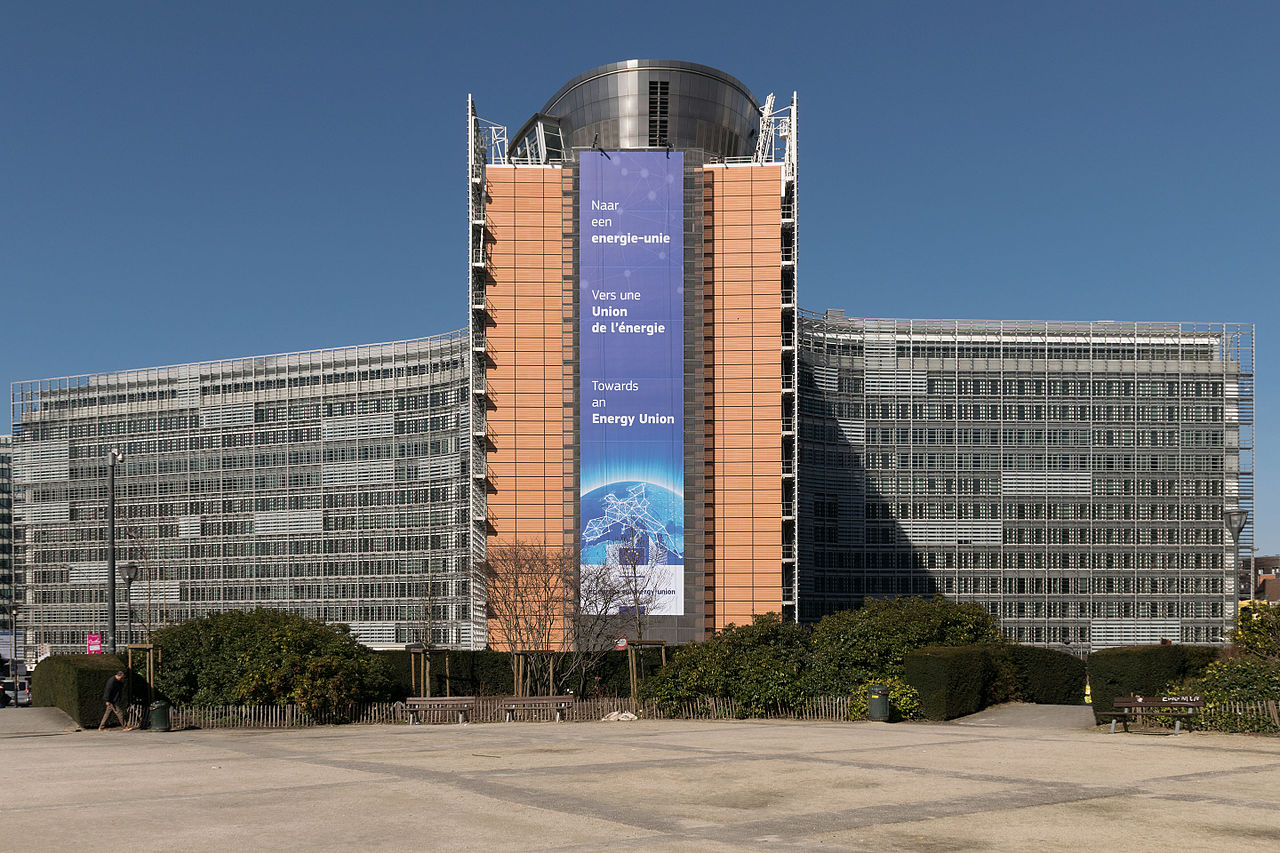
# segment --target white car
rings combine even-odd
[[[19,706],[31,706],[30,681],[25,678],[20,678],[15,681],[11,679],[4,679],[1,683],[10,703]]]

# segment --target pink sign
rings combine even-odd
[[[87,637],[87,652],[90,654],[102,654],[101,634],[89,634]]]

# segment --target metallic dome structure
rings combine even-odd
[[[572,148],[639,149],[650,148],[701,149],[710,158],[749,157],[755,152],[761,117],[761,104],[749,89],[733,76],[708,66],[676,60],[637,59],[607,64],[578,75],[563,85],[515,135],[508,152],[511,159],[522,162],[545,162],[561,160]]]

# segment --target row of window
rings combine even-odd
[[[906,421],[1039,422],[1080,422],[1126,424],[1223,423],[1224,406],[1216,403],[1148,404],[1135,405],[1118,403],[991,403],[923,401],[903,402],[844,400],[806,396],[800,400],[800,413],[851,420]],[[804,436],[817,440],[833,441],[819,434]],[[809,423],[812,428],[822,425]]]
[[[951,377],[929,376],[926,387],[929,395],[959,393],[966,396],[1008,397],[1012,396],[1095,397],[1141,397],[1175,398],[1180,397],[1222,397],[1225,384],[1220,380],[1136,379],[1059,376],[1052,378],[1018,377],[1012,378],[971,376]],[[851,382],[839,384],[839,390],[859,393],[857,378],[849,377]]]
[[[1134,520],[1178,520],[1215,522],[1221,520],[1223,509],[1221,503],[1181,503],[1155,504],[1071,502],[1061,503],[1010,501],[991,503],[924,502],[893,502],[847,498],[842,502],[839,495],[819,493],[812,496],[812,518],[817,520],[841,518],[848,520],[943,519],[989,519],[1011,521]]]
[[[1223,429],[1136,429],[1040,428],[1030,427],[1008,428],[954,427],[893,427],[872,425],[864,428],[864,444],[875,444],[952,447],[958,445],[1022,446],[1072,446],[1079,447],[1102,446],[1173,447],[1221,447],[1225,441]]]
[[[1093,361],[1219,361],[1217,345],[1204,343],[1097,343],[1086,341],[1075,343],[1044,342],[1040,343],[1012,342],[911,342],[899,341],[889,352],[898,359],[957,359]],[[801,335],[801,345],[804,350],[835,356],[863,357],[866,351],[863,341],[836,331],[827,335],[820,321],[806,323]],[[872,344],[872,352],[877,353],[876,345]]]
[[[393,396],[374,396],[343,400],[321,400],[279,405],[260,405],[254,408],[253,421],[260,424],[290,420],[304,420],[366,414],[405,412],[458,406],[467,400],[466,387],[451,387],[422,393]],[[131,436],[151,433],[192,431],[201,428],[201,417],[194,412],[181,414],[137,416],[114,419],[98,418],[57,423],[25,423],[15,425],[15,443],[19,445],[30,441]],[[43,404],[44,409],[66,408],[67,400]],[[439,416],[442,430],[446,419],[457,419],[457,413],[446,413]],[[423,419],[418,419],[415,431],[424,431]],[[205,428],[220,426],[206,422]],[[430,420],[426,421],[426,428],[430,429]],[[76,405],[97,405],[91,402]]]
[[[470,500],[470,485],[465,480],[441,485],[390,490],[334,490],[298,494],[231,497],[219,499],[142,502],[121,501],[116,508],[117,518],[160,518],[197,515],[211,515],[273,511],[415,505]],[[99,501],[88,506],[73,504],[70,509],[71,521],[105,519],[105,489],[87,491],[61,484],[32,486],[32,502]]]
[[[812,547],[804,545],[801,560],[817,569],[862,570],[900,572],[912,569],[933,571],[970,570],[1004,571],[1011,570],[1067,570],[1084,571],[1103,569],[1173,571],[1215,571],[1223,568],[1222,551],[1154,551],[1150,552],[1065,550],[995,550],[966,546],[934,546],[906,549],[900,547],[877,550],[845,547],[841,548]]]
[[[878,493],[891,499],[912,494],[935,496],[966,495],[988,495],[997,496],[1002,494],[1002,477],[955,477],[884,473],[873,471],[864,474],[862,478],[845,479],[841,484],[850,492]],[[1200,479],[1167,477],[1119,478],[1095,475],[1091,477],[1093,494],[1106,497],[1131,496],[1141,498],[1220,497],[1223,493],[1223,479]],[[829,469],[818,469],[808,472],[814,481],[829,473]],[[1046,501],[1061,496],[1056,495],[1046,495]],[[802,462],[806,460],[802,449]]]
[[[222,557],[278,556],[423,551],[442,551],[466,547],[466,533],[461,531],[448,531],[439,533],[401,536],[310,539],[301,538],[231,541],[216,543],[149,544],[143,547],[131,545],[117,549],[122,560],[141,560],[149,556],[162,560],[203,559]],[[65,548],[41,548],[32,546],[28,563],[33,566],[66,563],[105,562],[107,556],[105,547]]]
[[[348,483],[326,483],[322,469],[279,469],[256,469],[254,474],[218,477],[176,476],[172,479],[143,480],[136,478],[117,483],[117,498],[138,498],[195,495],[224,492],[243,492],[294,489],[319,489]],[[437,481],[453,479],[467,471],[467,457],[464,453],[454,465],[429,466],[417,463],[399,464],[384,471],[350,472],[353,477],[373,482],[410,483],[429,479]],[[82,481],[74,479],[78,472],[72,472],[73,478],[68,494],[74,493],[81,500],[93,495],[105,501],[105,489],[94,483],[80,490],[75,484]]]
[[[1017,596],[1038,596],[1043,605],[1045,596],[1138,595],[1219,595],[1228,590],[1221,576],[1144,576],[1132,574],[1119,575],[1004,577],[959,576],[933,579],[938,591],[949,594]],[[847,573],[839,574],[818,573],[812,577],[812,591],[818,593],[875,593],[898,590],[896,579]],[[1081,615],[1066,612],[1067,601],[1048,601],[1050,616]]]
[[[371,577],[402,576],[412,580],[432,576],[430,591],[433,597],[469,594],[469,558],[464,555],[441,556],[400,556],[384,558],[340,559],[316,561],[299,560],[265,561],[237,561],[221,563],[183,564],[155,566],[144,563],[144,570],[155,571],[157,581],[216,581],[236,579]],[[67,567],[34,569],[29,574],[35,586],[70,584],[72,570]],[[454,580],[442,577],[448,575],[464,575]]]

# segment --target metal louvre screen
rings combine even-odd
[[[684,532],[683,361],[683,154],[679,152],[589,152],[583,152],[580,167],[579,331],[580,357],[580,491],[582,594],[584,608],[602,612],[641,610],[656,615],[683,615]]]

